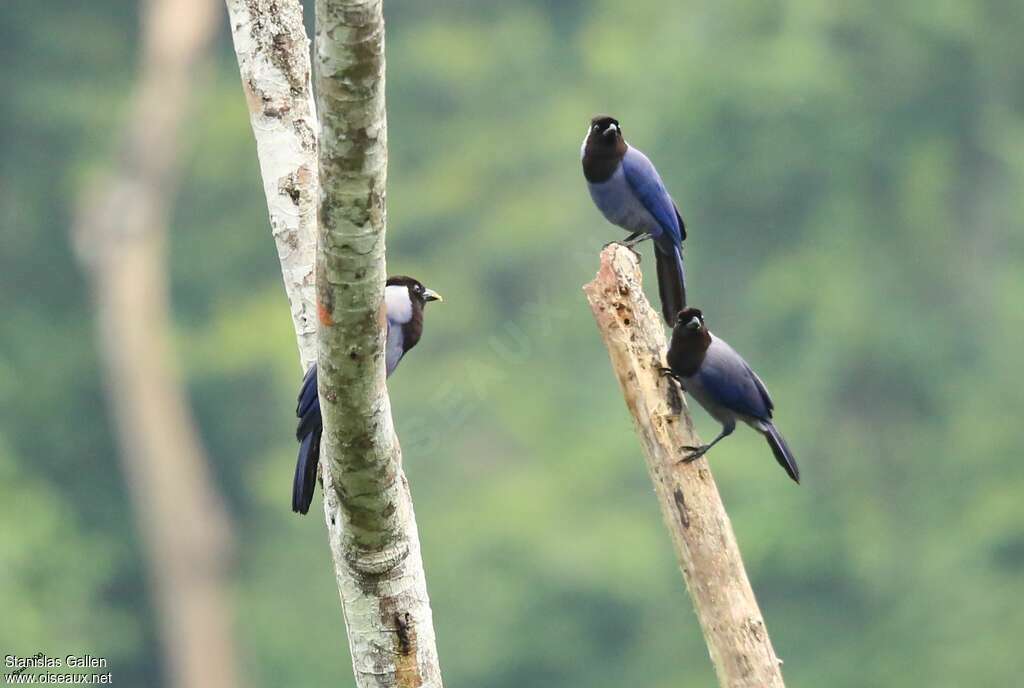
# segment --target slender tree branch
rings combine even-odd
[[[583,286],[642,444],[650,475],[721,686],[731,688],[780,688],[784,686],[780,667],[744,567],[731,525],[706,461],[679,464],[681,445],[700,445],[688,412],[674,382],[661,376],[658,369],[665,364],[666,338],[660,319],[643,295],[638,259],[629,249],[612,244],[601,253],[601,267],[594,280]]]
[[[258,153],[272,231],[276,244],[297,338],[303,371],[317,359],[314,280],[317,199],[318,195],[317,150],[318,127],[311,89],[309,43],[303,23],[302,7],[299,0],[226,0],[232,35]]]
[[[123,132],[117,165],[98,179],[83,196],[72,231],[76,252],[91,282],[106,389],[119,442],[120,456],[144,543],[166,661],[168,685],[183,688],[202,685],[235,686],[239,682],[229,579],[233,534],[222,498],[218,493],[172,356],[166,251],[168,215],[179,177],[178,153],[180,128],[188,113],[192,84],[200,64],[206,60],[217,23],[216,5],[210,0],[149,0],[143,11],[142,58],[131,118]]]

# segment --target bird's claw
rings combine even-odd
[[[625,239],[621,241],[622,245],[631,248],[636,245],[653,238],[648,232],[638,231],[630,234]]]
[[[679,461],[682,463],[691,463],[704,456],[709,448],[706,444],[699,446],[684,446],[679,449],[689,452]]]
[[[682,381],[679,375],[674,372],[671,368],[667,367],[659,367],[657,370],[661,377],[667,377],[673,380],[681,385]]]
[[[608,242],[602,246],[602,250],[607,248],[610,246],[616,245],[624,247],[631,251],[637,258],[637,260],[639,263],[642,259],[641,253],[634,248],[634,244],[630,242],[624,241],[612,241]]]

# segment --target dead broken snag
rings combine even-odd
[[[685,404],[674,382],[661,374],[667,345],[662,322],[644,296],[638,260],[628,248],[613,244],[602,250],[600,267],[595,279],[583,287],[642,446],[650,477],[721,686],[731,688],[783,688],[780,666],[749,582],[732,528],[706,460],[680,464],[679,447],[700,444]]]

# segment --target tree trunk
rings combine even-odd
[[[628,248],[613,244],[602,250],[600,271],[584,288],[642,444],[664,520],[670,532],[686,585],[694,604],[721,687],[732,688],[782,688],[781,662],[776,656],[744,568],[735,537],[706,460],[685,464],[679,462],[682,445],[700,445],[684,402],[674,382],[658,373],[664,362],[666,343],[662,321],[643,295],[638,259]]]
[[[321,118],[320,159],[321,188],[317,264],[317,294],[320,325],[319,389],[324,422],[322,449],[326,516],[337,579],[343,603],[356,680],[359,686],[441,686],[441,677],[412,501],[402,466],[401,449],[393,427],[384,367],[385,199],[387,153],[385,95],[384,24],[381,1],[316,0],[317,108]]]
[[[125,132],[118,168],[100,179],[85,196],[72,232],[78,256],[91,279],[107,393],[117,431],[121,458],[144,544],[171,685],[180,688],[239,685],[228,577],[233,535],[192,418],[182,384],[172,362],[166,247],[168,210],[177,180],[178,131],[186,112],[191,80],[208,51],[216,26],[215,6],[207,0],[150,0],[144,10],[142,61],[132,117]]]
[[[317,108],[324,125],[318,130],[309,100],[309,62],[299,0],[227,0],[236,50],[257,143],[265,189],[304,367],[317,359],[310,282],[316,245],[316,308],[319,324],[319,390],[324,423],[321,457],[328,531],[357,686],[442,686],[411,495],[401,465],[401,450],[393,427],[384,376],[383,316],[385,197],[387,151],[384,93],[384,27],[380,2],[343,2],[320,0],[317,4]],[[310,206],[320,185],[318,223]]]
[[[299,0],[226,0],[232,35],[257,148],[272,232],[276,245],[297,338],[303,372],[316,361],[317,351],[314,281],[318,189],[317,146],[319,131],[311,87],[309,44],[303,23],[302,7]]]

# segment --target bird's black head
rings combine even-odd
[[[592,183],[597,183],[607,180],[612,174],[626,152],[627,148],[618,120],[608,115],[599,115],[592,118],[582,148],[582,158],[584,174],[588,181]]]
[[[706,332],[707,330],[702,311],[696,308],[686,308],[678,313],[675,328],[677,329],[681,327],[693,333],[697,333]]]
[[[689,377],[699,370],[711,341],[711,336],[704,321],[703,315],[700,309],[694,308],[687,308],[679,312],[673,330],[667,358],[670,367],[678,376]]]
[[[403,334],[403,353],[416,345],[422,335],[425,306],[427,302],[444,300],[439,294],[427,288],[416,279],[406,276],[392,276],[387,279],[385,291],[384,308],[389,325],[401,327]]]
[[[623,137],[619,121],[613,117],[606,115],[597,115],[591,119],[588,137],[598,137],[608,145],[617,139]]]
[[[425,287],[422,283],[411,277],[399,275],[390,277],[386,280],[386,286],[404,286],[407,288],[410,300],[421,308],[428,302],[433,301],[443,301],[441,295],[434,291]]]

